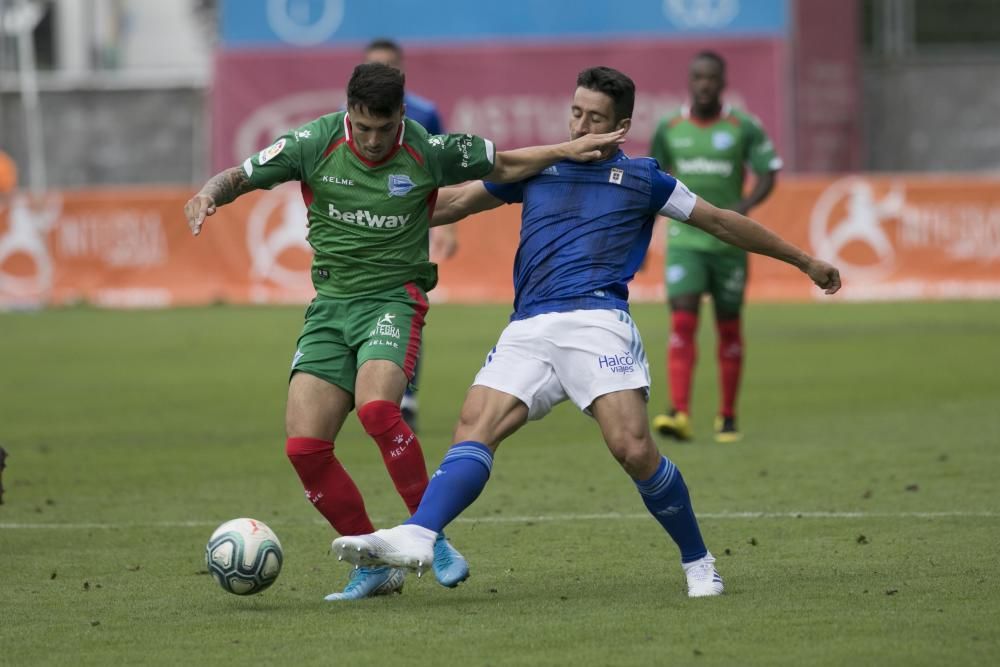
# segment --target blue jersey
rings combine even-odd
[[[682,183],[660,170],[656,161],[650,158],[629,158],[620,151],[609,160],[589,163],[562,161],[531,178],[512,184],[485,183],[487,190],[495,197],[508,203],[523,202],[520,240],[513,269],[515,294],[513,321],[548,312],[564,312],[581,309],[628,309],[628,284],[640,266],[647,251],[656,214],[662,212],[685,221],[693,209],[695,198]]]
[[[404,102],[406,106],[406,116],[420,124],[429,134],[434,135],[443,134],[444,130],[437,110],[434,104],[430,101],[420,96],[409,93],[404,93]]]

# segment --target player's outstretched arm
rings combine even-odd
[[[498,152],[495,157],[493,170],[484,178],[489,182],[508,183],[523,180],[562,160],[567,159],[582,162],[587,162],[599,159],[606,154],[606,149],[624,143],[624,129],[609,133],[585,135],[571,141],[547,146],[537,146]]]
[[[838,269],[828,263],[813,257],[757,222],[734,211],[720,209],[698,197],[687,223],[699,228],[730,244],[754,253],[770,256],[795,266],[808,275],[816,285],[825,290],[825,294],[833,294],[841,288],[841,281]]]
[[[250,181],[243,167],[232,167],[221,172],[210,178],[198,193],[187,202],[184,208],[189,227],[195,236],[199,235],[203,224],[206,217],[214,214],[219,206],[230,203],[240,196],[257,188]]]
[[[431,227],[450,224],[476,213],[498,207],[505,202],[491,195],[480,180],[460,186],[440,188],[430,224]]]

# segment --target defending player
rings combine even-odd
[[[197,236],[207,215],[243,194],[287,181],[300,181],[308,211],[309,241],[315,253],[311,272],[317,295],[308,308],[291,367],[286,413],[286,452],[314,506],[342,536],[374,531],[359,490],[334,453],[334,441],[352,407],[365,430],[377,443],[395,487],[411,512],[416,510],[427,484],[427,471],[419,442],[401,417],[399,404],[418,355],[427,304],[426,293],[437,283],[437,266],[428,260],[428,225],[438,187],[478,178],[507,182],[522,179],[563,158],[595,159],[603,146],[621,141],[621,132],[591,137],[563,144],[494,153],[492,142],[472,135],[428,135],[417,123],[404,119],[404,76],[399,70],[375,63],[356,66],[347,88],[348,110],[323,116],[287,134],[243,163],[214,176],[184,207],[189,226]],[[383,567],[355,571],[344,591],[328,596],[327,600],[354,599],[400,590],[404,572]],[[466,562],[441,535],[435,543],[434,571],[441,584],[454,587],[469,575]]]
[[[696,334],[702,294],[712,295],[718,336],[717,350],[720,384],[720,406],[715,425],[715,439],[720,442],[735,442],[740,439],[735,410],[743,360],[741,317],[748,267],[746,252],[695,227],[675,220],[669,222],[665,278],[671,313],[671,333],[668,346],[668,374],[672,408],[653,419],[654,428],[663,435],[689,441],[693,434],[690,416],[690,397],[696,354]],[[652,140],[651,154],[665,170],[684,182],[696,195],[718,207],[746,214],[769,196],[782,163],[761,126],[755,117],[722,104],[721,96],[725,86],[725,61],[714,52],[706,51],[695,56],[690,65],[690,105],[660,121]],[[757,177],[752,191],[742,196],[747,164]]]
[[[648,510],[678,546],[690,597],[719,595],[724,586],[700,532],[685,482],[676,466],[658,451],[649,431],[646,408],[650,378],[641,339],[628,313],[628,286],[648,247],[656,213],[682,220],[750,251],[773,256],[798,267],[829,294],[840,289],[839,273],[833,266],[813,258],[755,222],[735,212],[718,209],[692,193],[649,158],[632,159],[610,146],[601,160],[587,164],[566,160],[523,182],[507,186],[479,183],[442,190],[433,224],[448,223],[507,202],[523,202],[521,236],[514,267],[515,311],[468,393],[455,432],[455,441],[430,483],[416,513],[404,525],[367,535],[337,538],[332,545],[338,556],[360,566],[387,565],[423,570],[432,559],[435,536],[478,497],[489,478],[498,444],[529,420],[542,418],[555,404],[568,399],[596,420],[610,451],[631,478]],[[616,129],[628,131],[634,100],[634,85],[627,75],[599,66],[579,74],[569,126],[573,138]]]

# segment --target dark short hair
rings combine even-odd
[[[609,67],[600,66],[586,69],[579,73],[576,86],[603,93],[614,101],[615,122],[631,117],[634,108],[635,92],[634,82],[625,74]]]
[[[369,42],[365,49],[365,53],[375,50],[390,50],[396,53],[397,55],[402,56],[402,49],[396,41],[386,38],[377,38]]]
[[[698,60],[709,60],[714,62],[718,67],[721,75],[725,76],[726,70],[726,62],[723,57],[716,52],[711,50],[704,50],[697,53],[692,59],[692,63]]]
[[[375,116],[384,117],[390,116],[402,107],[404,94],[405,77],[401,71],[380,63],[365,63],[355,67],[347,87],[347,108],[360,107]]]

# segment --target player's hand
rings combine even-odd
[[[830,264],[821,260],[812,258],[806,268],[805,271],[815,284],[822,289],[829,295],[836,293],[841,288],[841,280],[839,272],[837,268]]]
[[[588,134],[577,138],[567,143],[568,152],[567,159],[583,162],[593,161],[601,158],[606,148],[624,143],[625,129],[620,129],[613,132],[600,134]]]
[[[206,217],[214,214],[217,209],[215,204],[212,198],[206,194],[198,193],[186,203],[184,209],[188,224],[191,231],[194,236],[198,236],[200,231]]]
[[[430,260],[434,262],[440,262],[448,259],[456,253],[458,246],[455,230],[452,225],[445,225],[432,228],[430,235]]]

